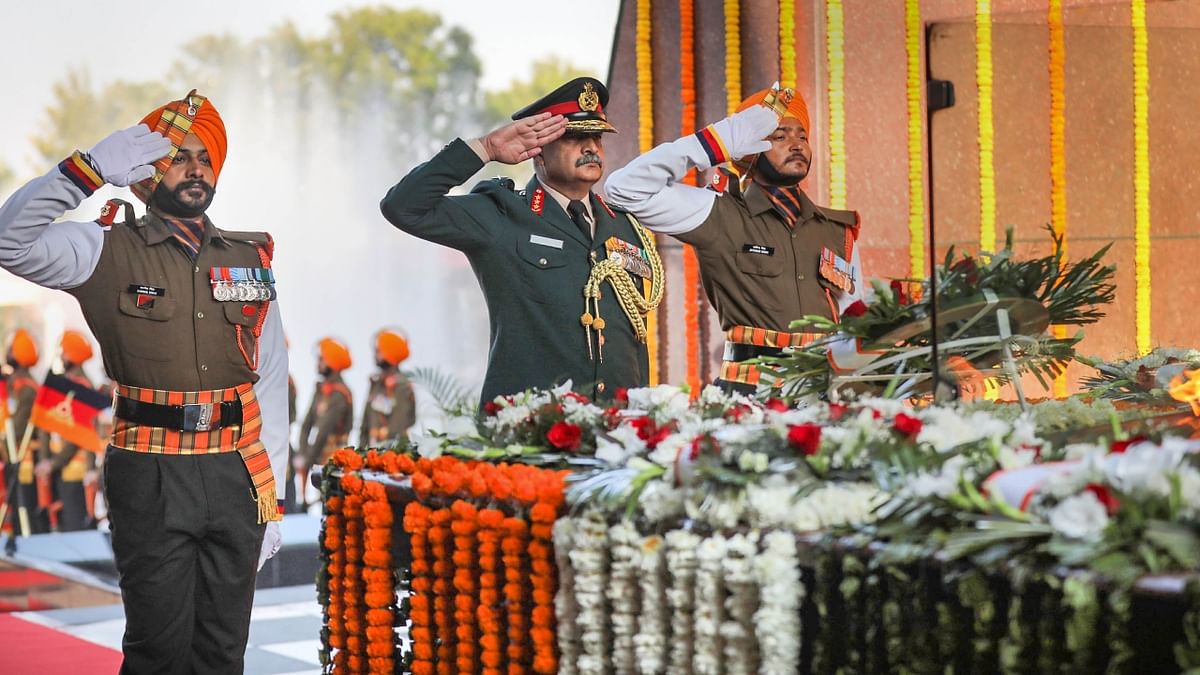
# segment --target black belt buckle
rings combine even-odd
[[[214,427],[214,413],[215,404],[211,403],[206,404],[186,404],[182,405],[183,413],[182,430],[189,432],[201,432],[208,431]]]

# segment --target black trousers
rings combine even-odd
[[[113,550],[120,579],[126,621],[121,674],[207,674],[242,673],[254,592],[257,562],[266,526],[258,524],[249,476],[238,453],[210,455],[159,455],[126,451],[109,446],[104,466],[104,484],[109,506]]]

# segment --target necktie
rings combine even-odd
[[[567,211],[573,221],[580,229],[586,239],[590,241],[592,237],[591,225],[587,219],[584,204],[578,200],[571,200],[568,205]]]
[[[182,246],[191,259],[196,260],[202,243],[203,229],[203,222],[193,222],[171,219],[163,219],[165,223],[177,242]]]

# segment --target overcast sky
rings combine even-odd
[[[44,110],[51,101],[51,86],[74,66],[86,66],[96,84],[118,79],[135,81],[158,77],[177,54],[174,47],[200,34],[232,33],[245,38],[260,36],[272,27],[290,20],[304,35],[320,35],[327,30],[331,12],[366,5],[425,8],[440,13],[448,23],[461,26],[474,36],[476,51],[483,59],[483,87],[496,90],[525,75],[528,63],[538,58],[556,54],[606,80],[619,0],[591,0],[587,3],[538,0],[510,3],[487,0],[397,0],[374,2],[355,0],[213,0],[183,4],[121,0],[93,3],[70,0],[4,1],[0,14],[6,32],[0,42],[0,74],[4,103],[0,108],[0,158],[23,176],[31,176],[33,152],[27,140],[44,123]]]

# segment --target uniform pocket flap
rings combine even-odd
[[[247,303],[231,302],[229,303],[222,303],[225,315],[227,319],[230,323],[251,327],[255,325],[258,317],[258,303]]]
[[[176,304],[174,298],[164,297],[156,297],[121,291],[119,295],[119,308],[120,312],[129,316],[144,318],[156,321],[168,321],[175,312]]]
[[[539,269],[549,269],[561,267],[567,265],[567,254],[562,250],[543,245],[539,245],[526,241],[517,240],[517,254],[528,264]]]

